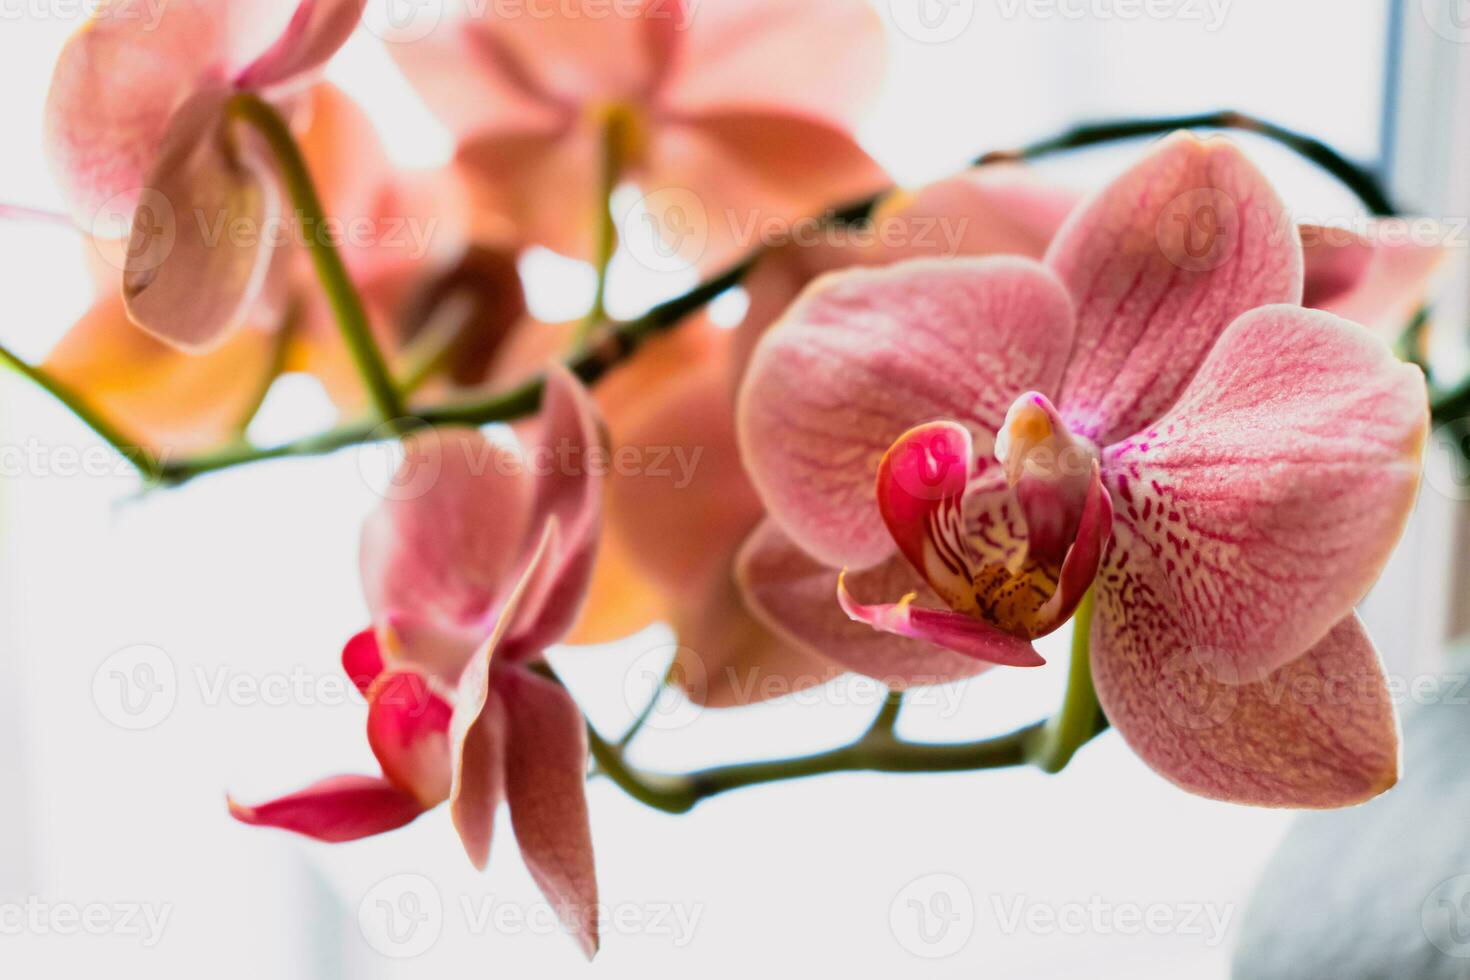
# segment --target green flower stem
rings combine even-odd
[[[126,434],[94,407],[79,393],[41,368],[28,364],[5,346],[0,345],[0,364],[4,364],[52,396],[104,441],[132,464],[146,480],[152,481],[161,477],[165,464],[159,457]]]
[[[1165,134],[1183,128],[1212,128],[1253,132],[1286,145],[1342,181],[1376,214],[1395,213],[1375,176],[1319,141],[1234,110],[1202,114],[1105,122],[1074,127],[1056,136],[1015,149],[987,153],[975,160],[975,166],[1034,159],[1102,144]],[[570,362],[573,370],[589,384],[631,353],[645,337],[674,327],[684,318],[739,283],[760,257],[759,251],[740,264],[636,320],[611,328],[600,342]],[[179,484],[200,475],[262,461],[322,454],[391,436],[375,420],[353,424],[290,443],[257,449],[231,448],[174,463],[167,468],[164,483]],[[474,425],[513,420],[538,409],[542,382],[537,380],[489,399],[450,403],[420,410],[417,418],[402,421],[405,428],[445,424]],[[1436,419],[1447,418],[1455,411],[1462,415],[1470,405],[1470,384],[1445,394],[1443,407],[1436,401]],[[834,221],[866,221],[882,198],[882,194],[844,207],[831,214]]]
[[[266,140],[276,158],[295,209],[313,263],[345,343],[381,421],[395,420],[405,414],[399,395],[374,338],[363,303],[326,228],[324,210],[302,154],[286,122],[272,106],[252,93],[240,93],[231,98],[228,111],[231,116],[253,127]]]
[[[594,298],[591,308],[580,324],[574,339],[575,349],[581,349],[587,345],[607,318],[606,301],[610,266],[618,245],[617,228],[611,212],[611,198],[625,169],[621,148],[627,140],[624,131],[626,123],[621,114],[611,113],[603,127],[602,142],[603,155],[599,193],[597,200],[597,239],[594,263],[597,277]]]
[[[1035,731],[1027,746],[1027,759],[1044,771],[1053,774],[1062,771],[1080,747],[1092,738],[1097,729],[1101,713],[1092,680],[1090,661],[1090,636],[1094,605],[1094,593],[1090,589],[1079,606],[1073,620],[1073,634],[1068,677],[1063,703],[1057,714],[1040,729]]]

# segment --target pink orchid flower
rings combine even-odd
[[[587,393],[571,375],[558,369],[548,380],[539,437],[525,454],[492,443],[474,429],[442,429],[417,434],[405,442],[405,459],[384,503],[363,529],[362,574],[373,625],[346,644],[342,665],[368,700],[367,736],[383,774],[337,776],[255,807],[231,802],[232,815],[248,824],[281,828],[331,843],[392,831],[446,800],[468,856],[479,869],[487,863],[496,808],[505,798],[523,857],[536,881],[590,957],[597,948],[596,885],[585,795],[587,744],[582,714],[562,687],[531,669],[546,648],[568,633],[592,572],[599,529],[602,479],[589,455],[604,446],[595,411]]]
[[[55,68],[45,111],[45,144],[75,220],[93,234],[129,238],[122,290],[131,320],[181,350],[202,351],[218,346],[250,312],[271,267],[272,226],[283,211],[277,177],[264,147],[251,135],[227,127],[225,105],[236,92],[255,92],[286,111],[358,24],[366,0],[267,0],[246,6],[226,0],[175,0],[156,10],[141,0],[112,0],[67,43]]]
[[[598,217],[608,207],[603,195],[606,133],[614,129],[622,179],[634,181],[652,201],[656,219],[681,240],[688,259],[713,266],[758,244],[743,237],[767,220],[790,222],[829,205],[876,191],[887,183],[883,173],[847,132],[858,112],[876,91],[884,58],[882,24],[863,0],[644,0],[612,10],[598,0],[565,0],[540,12],[503,17],[470,4],[427,36],[390,45],[407,76],[459,141],[458,160],[484,209],[510,217],[528,241],[581,259],[593,255]],[[810,57],[812,39],[820,37],[824,58]]]
[[[1359,325],[1302,306],[1303,249],[1273,188],[1228,141],[1172,137],[1072,214],[1042,263],[1018,258],[915,262],[836,275],[814,285],[758,346],[737,410],[742,452],[771,517],[741,555],[748,598],[773,626],[866,672],[924,683],[974,673],[992,663],[1037,663],[1028,641],[1060,625],[1090,587],[1097,594],[1090,657],[1098,695],[1110,721],[1148,765],[1183,787],[1209,797],[1261,805],[1334,806],[1365,800],[1395,782],[1397,762],[1395,724],[1377,654],[1352,612],[1391,553],[1414,502],[1428,420],[1425,380]],[[843,646],[846,618],[872,627],[866,644]]]

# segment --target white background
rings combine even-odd
[[[0,934],[0,970],[8,976],[104,970],[124,976],[254,978],[583,975],[574,944],[562,937],[473,928],[485,900],[528,909],[540,903],[503,820],[488,874],[471,871],[442,811],[388,837],[336,848],[236,825],[225,815],[224,791],[255,800],[337,771],[374,771],[358,705],[211,699],[223,678],[333,677],[340,642],[365,621],[356,578],[356,531],[390,465],[383,450],[236,472],[136,502],[131,476],[67,477],[55,465],[0,479],[0,904],[36,898],[49,907],[146,903],[171,915],[156,946],[135,935]],[[608,924],[594,974],[634,977],[796,975],[870,976],[1220,978],[1251,881],[1290,817],[1186,797],[1147,771],[1112,734],[1086,749],[1060,778],[1027,771],[937,776],[844,776],[745,791],[674,818],[644,809],[600,780],[589,787],[602,893],[616,917],[699,916],[692,938]],[[1123,19],[1109,1],[1033,6],[983,2],[949,7],[957,37],[931,44],[900,31],[886,1],[892,51],[888,88],[860,135],[904,183],[942,176],[979,151],[1038,138],[1080,118],[1238,107],[1311,132],[1364,160],[1379,156],[1387,4],[1333,0],[1234,0],[1216,25],[1207,3],[1185,5],[1197,18]],[[669,769],[819,749],[853,737],[876,709],[872,690],[851,682],[820,697],[727,713],[662,714],[638,745],[637,761]],[[77,22],[75,3],[0,0],[0,202],[59,208],[39,147],[40,112],[52,59]],[[40,356],[88,302],[76,236],[48,225],[0,224],[1,337],[28,356]],[[934,739],[976,738],[1042,717],[1056,704],[1066,657],[1064,635],[1045,643],[1052,668],[980,681],[955,692],[957,711],[935,701],[906,712],[902,732]],[[427,166],[448,153],[448,140],[422,112],[373,37],[361,31],[330,74],[366,103],[401,162]],[[147,731],[120,729],[94,699],[94,679],[113,653],[144,643],[162,651],[178,685],[172,711]],[[557,662],[596,723],[614,734],[639,700],[647,650],[669,642],[659,630],[615,649],[565,652]],[[384,936],[359,927],[359,906],[397,897],[404,873],[426,874],[442,903],[437,940],[418,958],[383,957]],[[0,443],[88,449],[92,438],[46,398],[5,377]],[[1258,155],[1300,213],[1323,219],[1357,212],[1328,179],[1269,147]],[[256,434],[277,439],[321,422],[322,402],[309,383],[293,378],[269,405]],[[680,283],[638,281],[631,263],[619,263],[614,312],[629,313]],[[1107,179],[1133,151],[1104,151],[1074,158],[1059,170],[1081,186]],[[537,301],[586,289],[585,269],[535,262]],[[942,913],[941,885],[957,916],[937,946],[916,939],[913,900]],[[1006,927],[1011,913],[1074,915],[1082,906],[1085,928]],[[1172,926],[1134,930],[1129,909],[1170,918]],[[913,0],[897,0],[896,12],[910,25]],[[1213,937],[1209,913],[1232,927]]]

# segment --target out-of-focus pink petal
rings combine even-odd
[[[272,46],[237,76],[236,84],[242,88],[262,89],[289,83],[321,67],[348,39],[361,19],[367,0],[301,0],[286,30]]]
[[[894,441],[915,423],[946,417],[993,436],[1015,396],[1029,389],[1054,390],[1071,346],[1073,308],[1063,289],[1041,265],[1023,259],[991,258],[975,260],[915,261],[880,270],[855,270],[831,276],[813,285],[759,345],[740,396],[737,416],[743,457],[772,517],[801,547],[831,567],[866,567],[892,553],[893,542],[874,502],[877,466]]]
[[[687,2],[686,29],[679,57],[662,93],[667,110],[687,114],[734,107],[759,108],[772,105],[809,114],[842,126],[852,124],[878,91],[886,61],[886,42],[881,21],[870,5],[862,0],[702,0],[698,3]],[[821,58],[814,57],[815,44],[822,48]]]
[[[1104,452],[1103,466],[1120,522],[1130,527],[1158,563],[1161,582],[1188,635],[1230,655],[1242,682],[1253,682],[1294,659],[1350,612],[1376,578],[1402,532],[1415,498],[1428,422],[1427,396],[1421,371],[1399,361],[1364,329],[1325,312],[1276,305],[1248,313],[1228,329],[1168,416]]]
[[[699,206],[684,206],[681,222],[660,220],[678,238],[667,245],[681,247],[684,259],[707,268],[719,268],[782,237],[794,237],[800,247],[809,247],[831,231],[814,219],[825,208],[869,196],[891,184],[885,173],[847,133],[827,122],[782,111],[731,110],[710,113],[659,128],[653,140],[640,188],[653,202],[668,194],[671,203],[690,195]]]
[[[541,432],[531,457],[539,470],[531,527],[543,527],[553,521],[557,529],[556,546],[541,582],[527,594],[506,641],[506,657],[513,660],[536,655],[565,636],[575,621],[590,582],[602,526],[602,505],[605,485],[607,443],[595,404],[579,380],[559,364],[548,371],[540,417]]]
[[[128,314],[133,321],[166,342],[187,351],[204,352],[218,345],[246,317],[264,282],[272,254],[270,232],[280,208],[278,190],[264,163],[242,143],[238,153],[225,144],[221,128],[228,89],[202,91],[177,111],[164,138],[133,218],[123,285]]]
[[[369,691],[367,731],[368,741],[386,776],[394,785],[411,794],[427,809],[449,798],[451,771],[448,735],[452,710],[448,702],[433,691],[425,675],[410,670],[388,671],[376,680]]]
[[[588,258],[594,251],[601,159],[596,127],[583,124],[564,129],[528,130],[485,135],[462,144],[456,159],[475,209],[500,215],[512,222],[527,243],[540,245],[575,258]]]
[[[344,647],[341,658],[344,671],[361,693],[366,695],[379,675],[383,672],[385,666],[375,628],[369,627],[352,636]]]
[[[1073,214],[1054,241],[1046,259],[1070,291],[1077,305],[1076,346],[1057,402],[1073,430],[1104,445],[1159,417],[1179,396],[1222,331],[1239,315],[1263,304],[1300,302],[1304,270],[1300,244],[1285,208],[1263,175],[1228,141],[1182,133],[1168,139]]]
[[[522,576],[497,611],[495,625],[460,676],[450,728],[452,749],[451,815],[468,857],[477,868],[484,869],[488,859],[495,812],[503,795],[507,716],[503,699],[497,691],[493,678],[504,669],[496,662],[512,624],[517,620],[523,600],[551,565],[556,546],[557,532],[554,522],[547,527]]]
[[[1445,260],[1446,250],[1442,243],[1424,244],[1422,228],[1404,219],[1387,219],[1371,222],[1366,236],[1331,227],[1301,226],[1306,263],[1304,305],[1327,310],[1366,327],[1381,339],[1392,343],[1405,328],[1424,299],[1436,271]]]
[[[525,461],[516,451],[492,443],[475,429],[440,429],[417,433],[405,441],[403,461],[385,492],[386,499],[364,525],[361,549],[361,571],[368,605],[378,626],[390,625],[403,642],[402,651],[386,651],[454,683],[469,656],[492,627],[491,617],[518,564],[523,562],[535,485]],[[431,637],[459,637],[460,643],[415,644],[415,629]]]
[[[1042,666],[1045,662],[1027,640],[1004,632],[982,620],[946,609],[935,609],[915,606],[913,595],[904,596],[897,602],[866,604],[858,602],[847,589],[844,576],[839,576],[838,597],[842,609],[854,622],[861,623],[881,632],[921,640],[987,663],[1019,667]]]
[[[1277,807],[1337,807],[1365,801],[1392,786],[1397,777],[1397,733],[1385,679],[1372,644],[1351,613],[1313,646],[1260,681],[1242,683],[1234,651],[1220,649],[1207,634],[1191,638],[1159,564],[1146,545],[1122,529],[1100,580],[1091,644],[1092,671],[1101,703],[1112,725],[1150,767],[1189,792],[1230,802]]]
[[[414,796],[401,790],[385,779],[358,775],[342,775],[328,778],[297,792],[254,806],[241,804],[231,799],[228,803],[231,815],[244,824],[287,830],[329,843],[352,841],[397,829],[416,819],[425,809]]]
[[[838,572],[813,560],[770,520],[756,530],[738,558],[737,574],[750,608],[777,634],[789,642],[812,651],[849,670],[878,679],[895,688],[936,684],[973,676],[988,668],[991,664],[918,640],[882,633],[848,618],[837,601]],[[892,598],[916,592],[918,602],[934,607],[943,604],[902,558],[897,556],[865,572],[850,573],[846,579],[854,592],[863,597]]]
[[[599,947],[598,895],[586,797],[587,733],[581,712],[562,687],[520,667],[496,672],[493,681],[506,707],[508,724],[505,765],[506,795],[515,834],[523,859],[546,898],[590,960]]]

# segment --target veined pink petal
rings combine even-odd
[[[525,459],[513,450],[494,444],[474,429],[438,429],[417,433],[404,442],[404,459],[385,493],[386,498],[364,526],[361,549],[361,569],[367,603],[378,626],[390,625],[404,643],[402,651],[387,651],[452,683],[491,626],[490,618],[518,565],[524,561],[535,483]],[[437,642],[415,643],[415,631]]]
[[[389,781],[402,790],[412,794],[427,809],[449,798],[451,771],[448,735],[452,710],[448,702],[434,692],[426,676],[410,669],[384,673],[373,684],[368,694],[367,736],[371,747]]]
[[[858,602],[846,588],[845,577],[840,575],[838,582],[838,602],[850,619],[879,631],[924,641],[988,663],[1019,667],[1041,666],[1045,663],[1028,640],[1003,632],[994,626],[977,618],[945,609],[937,609],[915,606],[913,593],[903,597],[896,602],[865,604]]]
[[[128,314],[135,323],[172,345],[191,352],[205,352],[220,344],[243,320],[264,284],[272,253],[270,232],[281,205],[273,176],[246,140],[238,153],[228,149],[221,134],[228,89],[214,88],[195,95],[176,112],[164,137],[132,221],[123,288]]]
[[[1102,482],[1100,466],[1094,462],[1091,482],[1076,536],[1063,561],[1056,590],[1037,616],[1051,630],[1070,619],[1096,578],[1107,544],[1111,538],[1114,514],[1111,498]]]
[[[1127,524],[1158,562],[1161,580],[1189,636],[1228,653],[1242,682],[1256,681],[1289,662],[1323,637],[1368,590],[1397,542],[1414,502],[1428,422],[1427,396],[1421,371],[1399,361],[1364,329],[1325,312],[1278,305],[1249,312],[1227,330],[1173,410],[1158,422],[1104,451],[1103,468],[1121,524]]]
[[[737,574],[749,606],[777,635],[844,668],[880,680],[894,688],[938,684],[974,676],[992,665],[921,640],[884,633],[852,621],[837,603],[838,572],[815,561],[768,520],[756,530],[738,558]],[[862,596],[894,598],[913,592],[924,605],[939,606],[943,603],[900,556],[895,556],[877,567],[847,575],[853,591]]]
[[[238,75],[235,83],[242,88],[263,89],[288,83],[321,67],[346,42],[361,19],[367,0],[301,0],[286,30],[272,46]]]
[[[597,410],[582,383],[562,366],[549,369],[540,414],[541,431],[531,458],[544,469],[536,474],[537,485],[531,520],[533,528],[555,523],[557,534],[545,575],[528,592],[506,639],[506,657],[512,660],[535,656],[567,634],[577,617],[591,578],[601,531],[607,442]]]
[[[704,0],[688,4],[684,42],[662,93],[665,109],[686,114],[733,107],[758,108],[777,106],[826,119],[837,125],[852,125],[877,93],[886,66],[886,43],[882,23],[870,5],[860,0]],[[820,44],[823,56],[814,58],[813,45]]]
[[[1367,327],[1378,337],[1391,343],[1408,325],[1448,253],[1442,243],[1427,244],[1415,238],[1424,232],[1403,219],[1387,219],[1370,223],[1367,237],[1339,229],[1303,225],[1301,231],[1305,252],[1306,285],[1303,305],[1324,309]]]
[[[1102,445],[1120,438],[1159,417],[1178,397],[1223,330],[1239,315],[1261,305],[1301,301],[1304,263],[1293,222],[1263,175],[1228,141],[1182,133],[1169,138],[1072,215],[1051,246],[1046,260],[1069,290],[1077,305],[1076,345],[1057,401],[1073,430]]]
[[[587,739],[585,722],[575,703],[560,686],[522,668],[512,667],[496,673],[492,680],[506,707],[508,722],[505,767],[506,795],[516,838],[528,869],[567,930],[574,936],[590,960],[599,948],[598,894],[586,797]]]
[[[1092,629],[1092,669],[1099,699],[1111,723],[1150,767],[1189,792],[1226,801],[1262,806],[1319,808],[1350,805],[1370,798],[1392,786],[1397,777],[1397,733],[1386,682],[1373,646],[1351,613],[1300,656],[1258,681],[1242,684],[1233,650],[1219,648],[1208,635],[1191,638],[1158,563],[1147,545],[1123,529],[1099,580],[1097,615]]]
[[[554,521],[548,525],[520,580],[506,596],[491,632],[468,663],[459,681],[450,731],[452,758],[451,815],[469,859],[482,871],[488,860],[495,813],[503,794],[507,715],[503,699],[497,692],[493,677],[503,669],[496,661],[512,624],[517,620],[523,600],[551,566],[558,534]]]
[[[369,627],[356,634],[345,644],[341,658],[344,671],[361,693],[366,695],[379,675],[383,672],[385,666],[375,628]]]
[[[410,823],[426,810],[417,799],[382,778],[357,775],[343,775],[328,778],[297,792],[254,806],[244,805],[230,799],[228,803],[231,816],[243,823],[286,830],[331,843],[352,841],[393,830]]]
[[[830,276],[813,285],[759,344],[740,397],[737,415],[743,458],[772,517],[802,548],[833,568],[872,566],[892,553],[893,542],[875,504],[874,487],[879,462],[895,440],[912,426],[930,419],[948,418],[993,436],[1015,396],[1029,389],[1054,390],[1071,346],[1073,309],[1064,291],[1042,266],[1023,259],[993,258],[976,260],[914,261],[879,270],[854,270]]]
[[[655,131],[645,171],[639,176],[640,190],[655,202],[667,191],[672,203],[690,196],[699,206],[685,206],[679,222],[659,220],[678,238],[667,242],[670,247],[683,246],[685,259],[706,268],[720,268],[782,237],[794,237],[800,247],[809,247],[826,232],[812,219],[825,208],[861,199],[889,186],[889,178],[848,133],[828,122],[773,109],[759,111],[730,109],[669,122]]]
[[[976,461],[971,433],[956,422],[938,421],[917,426],[900,436],[882,459],[877,474],[877,507],[900,553],[951,607],[973,602],[975,585],[963,517],[964,496]]]

